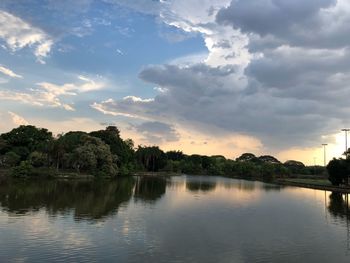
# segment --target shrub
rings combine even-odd
[[[19,155],[12,151],[8,152],[3,156],[3,165],[6,167],[13,167],[17,165],[20,161],[21,157]]]
[[[33,167],[40,167],[44,166],[47,161],[47,155],[41,152],[35,151],[29,155],[29,160]]]
[[[33,174],[33,167],[30,163],[29,161],[22,161],[19,166],[13,167],[11,171],[11,175],[14,177],[25,177],[29,176]]]

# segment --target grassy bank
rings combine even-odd
[[[261,177],[253,176],[249,177],[235,176],[227,176],[230,178],[248,180],[258,181],[270,183],[279,185],[288,186],[292,186],[305,188],[321,190],[337,192],[342,193],[350,193],[350,186],[333,186],[330,182],[325,175],[292,175],[289,177],[278,177],[273,179],[265,180]]]
[[[321,190],[336,192],[343,193],[350,193],[350,187],[348,186],[334,186],[326,179],[320,179],[300,178],[287,178],[285,179],[278,179],[272,182],[281,185],[289,186],[293,186],[307,188]]]
[[[332,186],[329,180],[327,179],[317,179],[299,178],[292,178],[290,179],[283,179],[284,182],[289,183],[287,182],[292,183],[309,184],[321,186]]]

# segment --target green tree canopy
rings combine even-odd
[[[104,143],[101,139],[93,137],[88,135],[81,136],[81,145],[75,149],[74,149],[71,160],[72,166],[79,171],[93,172],[96,175],[100,175],[116,176],[117,173],[116,156],[111,153],[109,146]]]
[[[281,162],[276,158],[270,155],[263,155],[259,157],[258,156],[258,160],[264,163],[276,164],[280,164]]]
[[[154,146],[148,147],[139,146],[136,152],[136,157],[138,161],[147,171],[151,171],[155,172],[164,167],[165,167],[167,158],[166,159],[166,154],[161,150],[160,150],[158,146]]]
[[[350,173],[350,160],[348,159],[341,159],[343,158],[335,159],[335,158],[329,162],[327,166],[328,173],[329,175],[329,179],[330,181],[333,185],[348,184],[348,177]]]
[[[247,162],[247,161],[254,162],[258,162],[258,159],[254,154],[250,153],[243,153],[240,157],[236,158],[236,161],[240,161]]]
[[[166,152],[167,158],[169,160],[176,161],[180,161],[184,159],[185,157],[185,156],[182,151],[178,151],[172,150],[174,151],[170,151]]]
[[[30,125],[21,125],[21,126],[1,135],[1,138],[6,141],[8,145],[12,148],[20,147],[24,147],[28,149],[28,153],[36,150],[44,152],[47,151],[47,144],[53,140],[52,133],[46,129],[40,128]]]
[[[102,130],[91,132],[90,135],[99,138],[104,142],[110,146],[110,149],[112,153],[118,156],[118,165],[120,166],[123,164],[130,163],[128,162],[133,162],[134,156],[134,148],[133,150],[134,144],[133,142],[130,138],[125,141],[120,137],[120,133],[119,129],[115,126],[109,126],[104,130]]]

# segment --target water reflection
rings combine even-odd
[[[219,177],[195,176],[178,176],[165,178],[150,177],[121,178],[117,180],[91,181],[0,181],[0,262],[15,262],[19,261],[34,262],[180,262],[331,262],[349,262],[350,254],[346,251],[346,241],[349,249],[350,240],[349,223],[348,199],[346,195],[296,187],[282,187],[260,182],[248,181]]]
[[[10,213],[21,214],[25,214],[28,212],[37,211],[44,207],[50,215],[64,214],[73,210],[75,220],[83,219],[94,220],[101,219],[105,217],[116,213],[120,205],[128,201],[132,196],[135,180],[134,178],[123,178],[123,179],[111,181],[72,181],[50,180],[49,181],[35,180],[5,181],[0,183],[0,203],[1,207]]]
[[[212,182],[193,181],[192,181],[188,181],[187,183],[186,181],[186,187],[189,191],[193,192],[197,192],[201,191],[203,192],[207,192],[215,190],[216,186],[216,184]]]
[[[276,185],[267,183],[265,183],[262,188],[266,191],[280,191],[285,187],[281,185]]]
[[[329,195],[329,199],[328,210],[332,216],[336,218],[340,218],[346,220],[350,220],[349,203],[348,198],[348,194],[344,194],[333,192]]]
[[[166,179],[162,177],[157,177],[152,176],[148,177],[137,177],[136,181],[135,192],[134,194],[135,200],[140,200],[148,202],[154,202],[159,199],[165,194],[166,190],[167,183]]]
[[[349,203],[349,194],[345,194],[334,192],[332,192],[329,196],[329,202],[328,207],[327,207],[330,214],[334,219],[341,220],[342,223],[346,228],[347,242],[346,240],[347,246],[347,250],[350,251],[350,228],[349,224],[350,220]]]
[[[30,212],[36,212],[45,207],[48,214],[52,216],[74,212],[74,218],[77,220],[83,219],[94,220],[100,219],[115,214],[122,203],[127,203],[133,196],[136,200],[140,200],[148,202],[154,202],[163,196],[166,191],[166,178],[154,177],[135,178],[129,177],[116,180],[86,180],[71,180],[67,181],[63,180],[4,180],[0,182],[0,206],[10,214],[24,215]]]
[[[284,187],[285,186],[268,183],[264,183],[256,181],[244,180],[236,180],[234,181],[230,180],[226,180],[219,184],[221,188],[221,186],[226,189],[237,189],[241,191],[250,192],[252,192],[256,190],[273,191],[281,191]]]

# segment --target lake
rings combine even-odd
[[[166,178],[145,177],[125,178],[116,180],[84,181],[36,180],[0,181],[0,262],[197,262],[350,262],[350,237],[349,224],[350,220],[346,195],[329,192],[293,187],[285,187],[258,182],[217,177],[197,176],[178,176]]]

